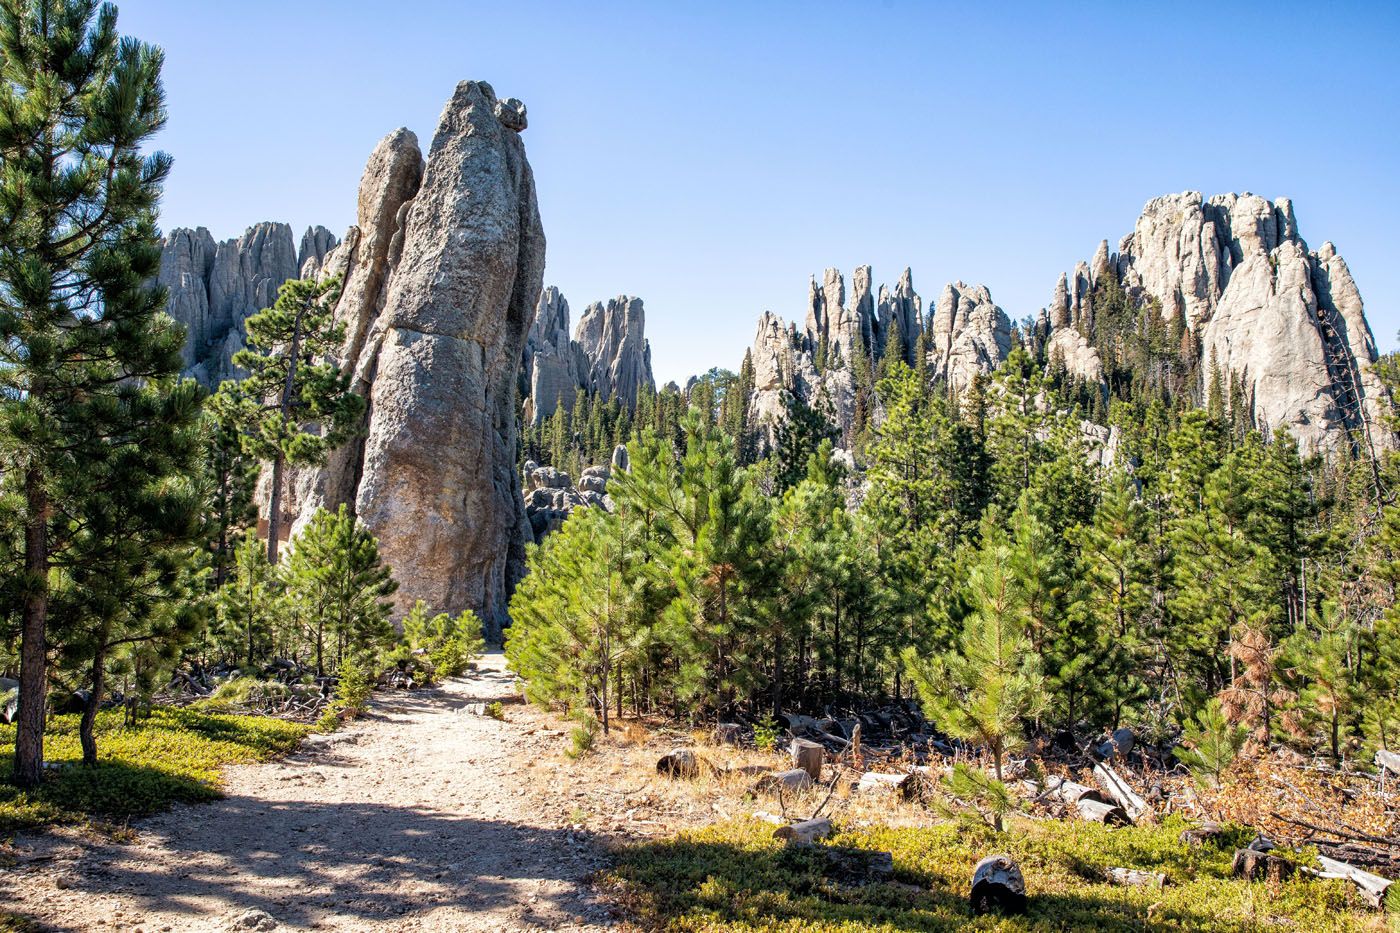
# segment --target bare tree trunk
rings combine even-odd
[[[269,534],[268,543],[268,563],[274,566],[277,562],[280,526],[283,477],[285,466],[285,456],[280,450],[274,461],[268,523]],[[289,417],[296,387],[295,380],[304,308],[299,308],[294,321],[292,338],[289,350],[288,368],[280,403],[280,410],[284,418]]]
[[[275,566],[278,560],[278,549],[280,533],[282,493],[285,458],[280,452],[274,460],[271,481],[271,491],[269,503],[267,556],[269,564]]]
[[[79,731],[84,767],[97,767],[97,746],[93,732],[94,723],[101,705],[105,683],[105,660],[107,652],[105,632],[93,659],[91,673],[91,691],[83,710]]]
[[[15,751],[14,780],[20,787],[36,787],[42,779],[47,682],[47,650],[46,635],[49,565],[47,523],[49,504],[43,477],[37,466],[30,466],[25,477],[27,508],[25,532],[25,558],[26,580],[22,615],[21,634],[19,702]]]

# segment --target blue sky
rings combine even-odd
[[[1400,3],[1027,4],[925,3],[617,3],[121,0],[122,30],[165,47],[170,123],[158,143],[177,160],[164,203],[164,227],[203,225],[223,239],[260,220],[324,224],[340,235],[354,217],[356,186],[366,158],[378,139],[401,124],[415,130],[426,149],[442,105],[459,79],[480,78],[529,105],[526,138],[549,244],[546,281],[562,288],[577,316],[587,302],[625,292],[645,299],[657,378],[678,380],[714,365],[737,367],[762,310],[801,317],[809,275],[870,262],[877,280],[892,283],[907,264],[927,306],[947,281],[982,282],[1015,319],[1045,305],[1058,274],[1129,231],[1143,203],[1159,194],[1190,189],[1293,197],[1302,234],[1314,248],[1330,238],[1348,259],[1381,347],[1394,348],[1400,323],[1400,274],[1395,233],[1400,191]]]

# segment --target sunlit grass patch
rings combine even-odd
[[[153,813],[173,803],[206,800],[219,796],[221,768],[229,764],[264,760],[288,753],[312,727],[269,717],[215,714],[196,710],[158,707],[136,727],[123,728],[123,713],[114,710],[100,714],[96,726],[100,762],[96,768],[82,768],[77,716],[52,716],[45,742],[46,761],[54,766],[41,789],[26,793],[10,783],[15,727],[0,724],[0,833],[52,823],[98,819],[117,820]]]
[[[1356,901],[1346,883],[1298,877],[1280,886],[1237,881],[1229,875],[1234,848],[1247,842],[1243,833],[1228,834],[1217,843],[1194,848],[1178,840],[1185,822],[1169,818],[1162,826],[1113,829],[1082,822],[1016,820],[1000,837],[949,824],[926,828],[848,828],[827,841],[828,845],[886,851],[894,855],[894,879],[862,887],[841,886],[826,875],[822,854],[803,847],[786,848],[772,838],[772,825],[744,819],[681,833],[669,839],[624,849],[611,880],[623,903],[646,926],[671,930],[894,931],[917,930],[1223,930],[1384,930],[1384,921]],[[973,917],[966,899],[975,862],[991,852],[1008,852],[1019,862],[1027,882],[1030,909],[1024,917]],[[1165,873],[1167,887],[1120,887],[1106,882],[1105,870],[1115,867]]]

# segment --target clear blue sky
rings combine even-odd
[[[1143,203],[1158,194],[1191,189],[1293,197],[1302,234],[1314,248],[1330,238],[1350,263],[1380,345],[1394,348],[1400,323],[1400,274],[1395,235],[1400,185],[1400,3],[1023,4],[935,3],[613,3],[120,0],[122,30],[165,47],[170,124],[158,143],[176,158],[164,205],[164,227],[205,225],[222,239],[264,219],[324,224],[340,235],[354,217],[356,185],[368,153],[383,134],[406,124],[427,147],[439,111],[458,79],[480,78],[529,105],[528,145],[549,245],[546,281],[562,288],[578,316],[586,302],[625,292],[645,298],[657,379],[677,379],[715,365],[737,367],[762,309],[800,317],[809,274],[870,262],[878,281],[892,282],[906,264],[927,304],[948,280],[982,281],[1013,318],[1030,315],[1047,302],[1058,274],[1129,231]]]

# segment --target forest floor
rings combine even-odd
[[[226,772],[222,800],[185,806],[131,824],[130,831],[104,834],[73,827],[20,835],[0,847],[0,905],[53,930],[191,931],[313,929],[358,931],[596,929],[613,924],[608,908],[590,887],[590,877],[606,863],[606,842],[577,823],[561,727],[519,702],[500,653],[485,657],[476,673],[434,689],[377,693],[366,715],[328,736],[314,736],[291,756],[275,763],[233,766]],[[493,700],[507,703],[503,722],[481,713]]]

